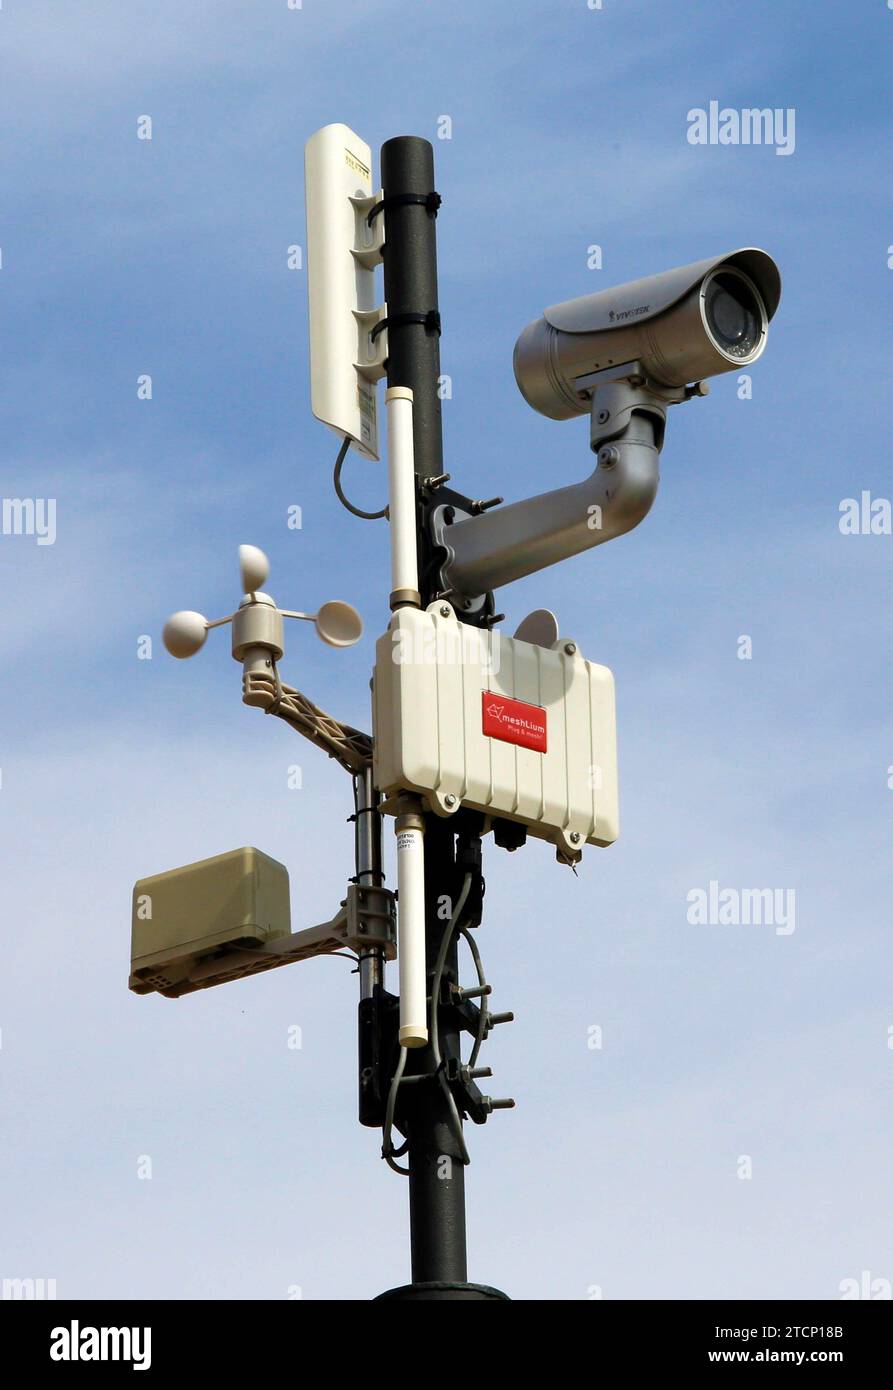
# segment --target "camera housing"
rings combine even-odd
[[[514,352],[514,373],[521,393],[535,410],[555,420],[590,413],[592,384],[581,385],[581,380],[609,370],[615,379],[624,363],[664,387],[680,388],[703,378],[742,368],[758,360],[765,347],[769,324],[779,304],[781,289],[780,275],[774,260],[759,248],[745,248],[551,306],[520,334]]]

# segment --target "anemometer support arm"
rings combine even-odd
[[[634,371],[638,364],[628,364],[577,381],[578,390],[591,396],[591,448],[597,455],[597,467],[586,481],[448,523],[448,509],[437,509],[433,516],[434,537],[448,555],[442,571],[445,589],[471,598],[512,582],[632,530],[644,519],[653,504],[659,483],[659,456],[663,441],[667,405],[686,399],[685,391],[662,388]]]
[[[356,777],[371,767],[373,743],[369,735],[341,722],[317,706],[303,693],[292,687],[281,683],[274,662],[269,670],[257,671],[243,679],[243,702],[280,718]]]
[[[282,619],[286,617],[314,619],[308,615],[278,610],[268,601],[243,604],[233,619],[233,657],[243,663],[243,703],[279,717],[353,774],[361,773],[372,761],[372,741],[370,736],[330,716],[297,689],[281,682],[277,662],[282,655]]]

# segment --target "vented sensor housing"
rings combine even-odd
[[[200,960],[260,945],[290,934],[289,876],[286,867],[255,848],[245,847],[139,880],[133,889],[130,989],[137,993],[178,993]]]

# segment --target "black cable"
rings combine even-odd
[[[460,1151],[460,1160],[465,1166],[471,1162],[464,1140],[461,1118],[453,1095],[446,1080],[440,1049],[439,1028],[439,1005],[440,985],[450,944],[459,925],[464,908],[471,889],[473,876],[470,870],[465,873],[462,889],[447,926],[442,937],[433,973],[430,1004],[429,1039],[436,1067],[435,1073],[442,1087],[449,1111],[451,1123]]]
[[[461,892],[442,937],[433,974],[429,1018],[429,1041],[435,1061],[435,1070],[431,1075],[437,1079],[442,1087],[450,1115],[450,1120],[460,1151],[460,1162],[466,1166],[470,1161],[462,1130],[462,1124],[456,1103],[445,1077],[439,1042],[438,1009],[439,991],[449,945],[458,926],[472,883],[472,873],[466,872]],[[401,1167],[394,1160],[397,1152],[391,1142],[396,1106],[397,1093],[402,1081],[407,1058],[407,1049],[401,1045],[398,1064],[390,1084],[383,1127],[382,1156],[392,1170],[404,1176],[409,1176],[409,1169]]]
[[[391,1140],[391,1136],[394,1120],[397,1094],[402,1078],[407,1059],[408,1051],[401,1045],[398,1063],[390,1084],[383,1127],[382,1156],[392,1170],[403,1176],[409,1176],[409,1169],[402,1167],[395,1162],[395,1150]]]
[[[334,488],[339,500],[348,511],[361,519],[371,520],[385,518],[390,514],[387,506],[379,511],[371,512],[360,509],[350,502],[345,495],[341,486],[341,475],[342,467],[352,440],[349,436],[344,439],[336,460],[334,471]]]
[[[486,1003],[486,994],[481,999],[479,1011],[478,1027],[472,1051],[467,1064],[469,1070],[474,1068],[478,1059],[482,1045],[486,1038],[488,1010]],[[461,928],[460,933],[470,948],[476,969],[480,988],[486,989],[488,985],[480,953],[476,943],[468,928]]]

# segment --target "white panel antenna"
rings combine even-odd
[[[373,190],[371,148],[345,124],[331,124],[316,132],[305,144],[305,167],[312,410],[315,416],[351,442],[363,456],[375,460],[379,458],[377,383],[384,375],[387,352],[386,305],[376,306],[374,267],[380,262],[384,233],[383,209],[369,219],[382,197]]]

